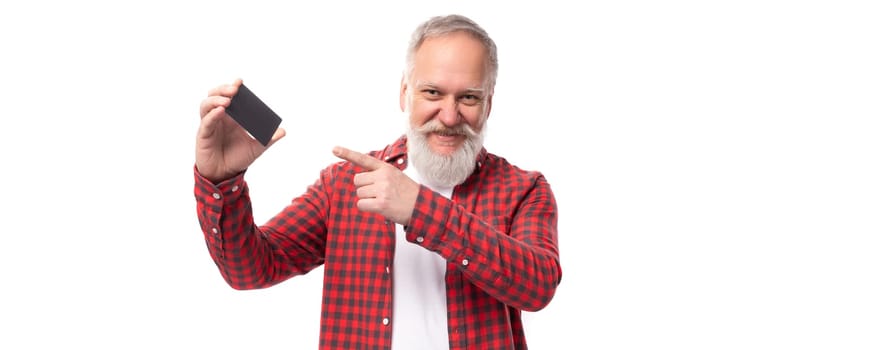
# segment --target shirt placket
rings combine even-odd
[[[393,287],[393,281],[392,270],[395,245],[395,233],[396,227],[394,223],[386,219],[384,222],[384,232],[380,235],[382,243],[386,249],[380,249],[385,253],[381,258],[384,266],[380,290],[382,291],[382,304],[381,315],[383,315],[381,322],[383,327],[385,327],[385,343],[389,346],[392,336],[393,299],[392,295]]]

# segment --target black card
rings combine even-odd
[[[239,87],[238,93],[231,100],[230,104],[226,109],[226,113],[230,116],[262,145],[266,146],[270,141],[282,120],[282,119],[248,88],[244,84]]]

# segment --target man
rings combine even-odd
[[[407,63],[400,89],[400,108],[409,115],[409,131],[384,149],[363,154],[337,146],[332,153],[344,160],[327,166],[305,192],[264,225],[255,226],[244,172],[265,149],[224,113],[242,81],[213,89],[201,104],[201,122],[196,142],[195,193],[199,218],[210,254],[227,283],[235,289],[265,288],[324,265],[320,347],[326,349],[526,349],[520,311],[537,311],[549,304],[562,276],[558,257],[556,201],[548,183],[540,172],[522,170],[483,148],[483,133],[489,116],[498,66],[496,46],[485,31],[466,17],[454,15],[429,19],[414,32],[407,54]],[[286,131],[278,128],[267,148],[283,137]]]

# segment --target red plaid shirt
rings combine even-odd
[[[321,171],[320,178],[281,212],[262,226],[254,225],[247,187],[242,175],[226,180],[216,186],[195,172],[195,193],[198,215],[209,252],[226,282],[235,289],[265,288],[324,265],[324,275],[320,343],[320,349],[391,349],[392,279],[391,274],[395,241],[395,224],[378,215],[357,210],[353,175],[363,170],[347,162],[337,162]],[[562,275],[558,256],[557,209],[552,190],[541,173],[520,170],[502,158],[482,150],[476,170],[464,183],[456,187],[450,200],[425,187],[421,187],[410,222],[405,230],[407,240],[439,254],[447,260],[445,279],[450,349],[527,349],[521,321],[521,311],[536,311],[546,306],[553,297]],[[407,163],[405,136],[393,144],[369,154],[403,169]]]

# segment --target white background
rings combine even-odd
[[[319,170],[334,160],[329,150],[336,144],[364,151],[383,147],[402,133],[406,122],[397,104],[406,41],[416,24],[430,16],[455,12],[468,15],[489,30],[499,46],[501,68],[485,147],[524,168],[543,171],[552,184],[559,203],[563,281],[551,305],[527,317],[528,342],[535,349],[872,349],[872,112],[872,14],[862,1],[756,1],[677,1],[526,2],[515,4],[451,1],[423,4],[338,1],[279,3],[245,1],[49,2],[6,2],[0,6],[0,99],[2,103],[2,239],[0,243],[0,349],[72,348],[311,349],[317,348],[321,269],[265,290],[237,292],[226,286],[209,257],[196,220],[192,167],[199,102],[210,88],[239,77],[282,116],[290,135],[268,151],[247,173],[257,222],[265,222],[315,179]]]

